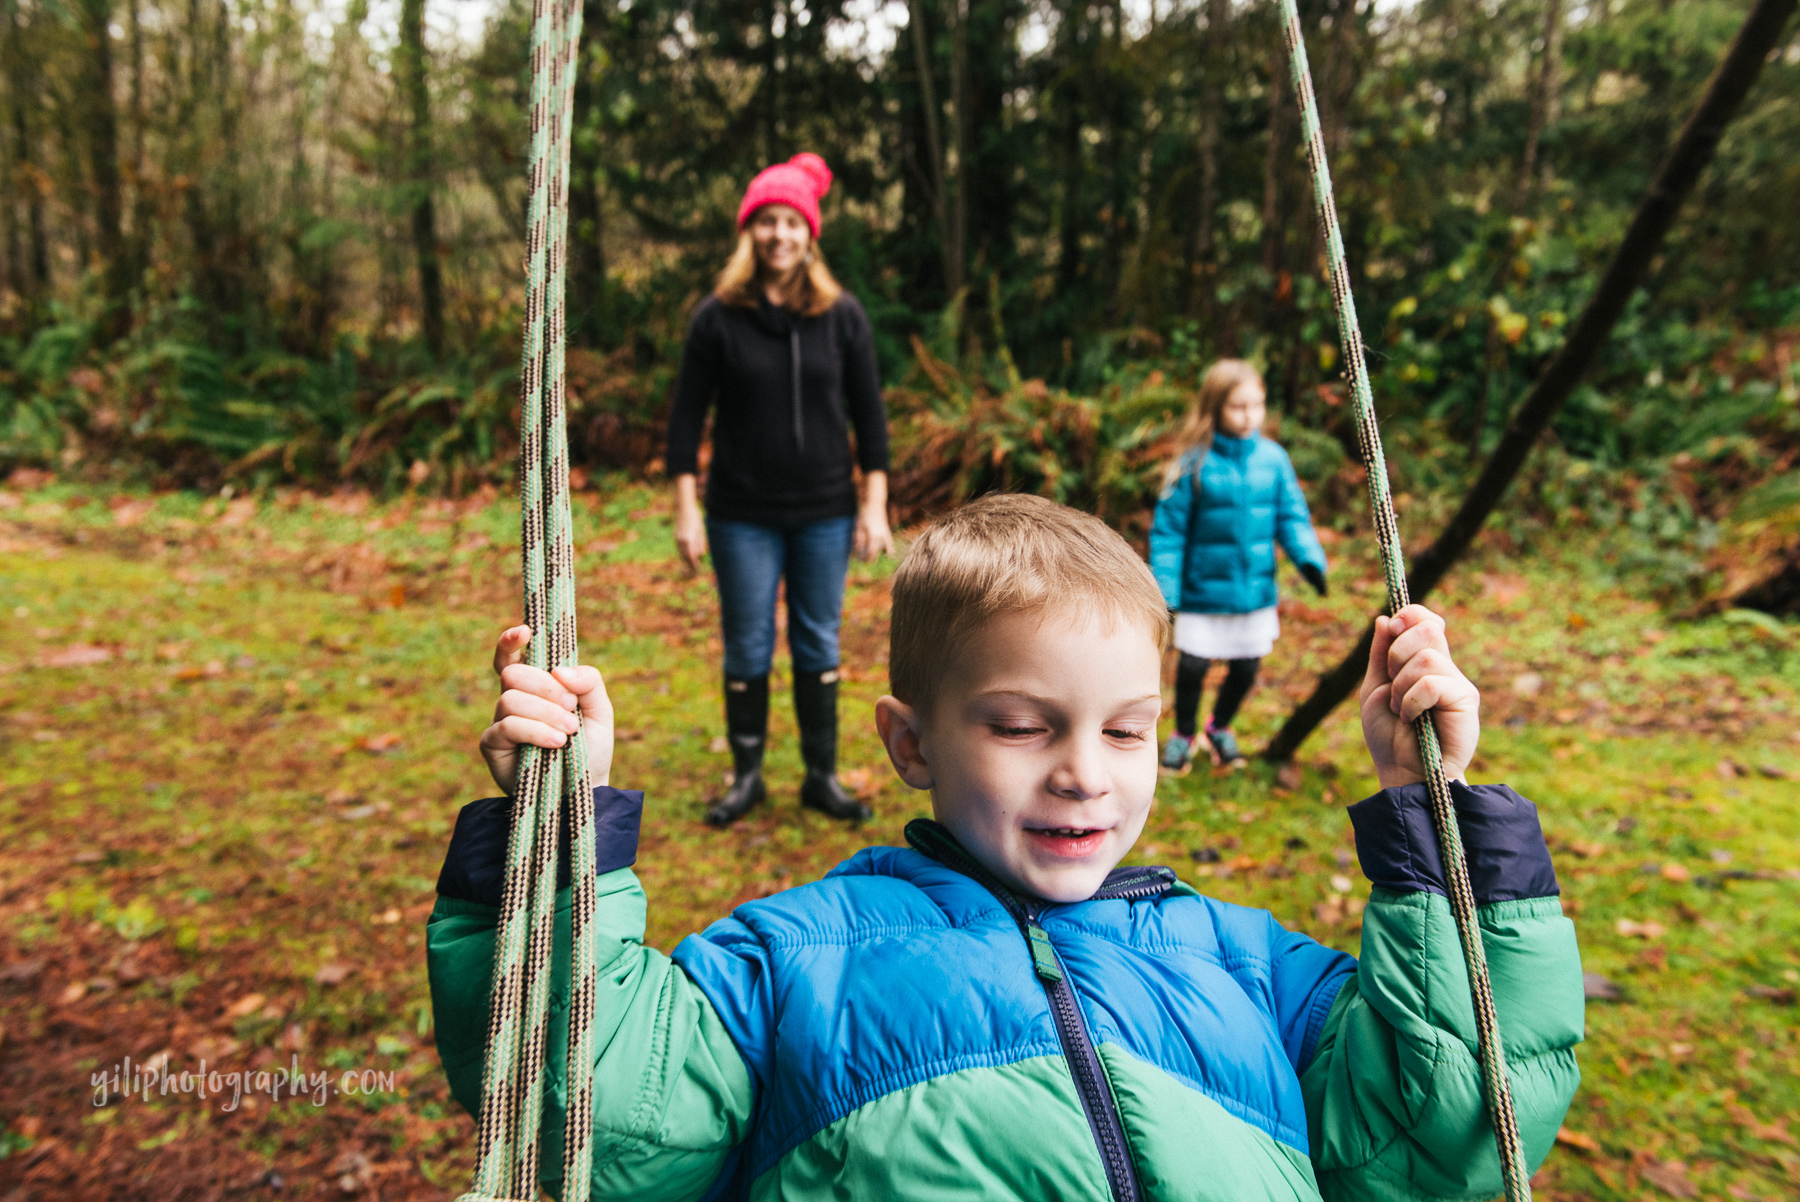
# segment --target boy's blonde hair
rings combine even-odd
[[[924,712],[931,708],[946,667],[969,637],[998,616],[1041,610],[1098,612],[1111,621],[1139,626],[1165,651],[1170,643],[1169,611],[1149,568],[1118,533],[1096,518],[1034,495],[991,493],[939,519],[912,544],[894,578],[890,630],[890,689],[896,698]]]
[[[1183,457],[1192,449],[1208,450],[1216,429],[1219,415],[1230,395],[1242,384],[1249,382],[1263,385],[1262,376],[1251,363],[1238,359],[1223,359],[1214,363],[1207,371],[1201,381],[1195,403],[1184,422],[1178,435],[1176,453],[1165,467],[1164,484],[1165,489],[1179,476]]]

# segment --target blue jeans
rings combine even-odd
[[[822,673],[840,666],[839,635],[845,580],[854,537],[855,518],[840,517],[789,528],[747,522],[707,519],[707,534],[720,595],[725,649],[725,675],[746,678],[769,673],[776,639],[775,613],[779,581],[785,576],[787,584],[788,640],[795,672]]]

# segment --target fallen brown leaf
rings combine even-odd
[[[1590,972],[1583,972],[1584,996],[1586,1000],[1618,1001],[1623,1000],[1624,994],[1618,985],[1601,974]]]
[[[1786,1121],[1779,1123],[1763,1123],[1745,1106],[1735,1104],[1726,1106],[1726,1113],[1753,1137],[1767,1141],[1784,1143],[1793,1146],[1800,1146],[1800,1142],[1788,1131],[1788,1125]]]
[[[29,959],[11,963],[0,969],[0,982],[16,985],[30,984],[40,975],[46,965],[43,959]]]
[[[226,1009],[221,1017],[223,1021],[230,1022],[247,1016],[262,1008],[267,999],[264,994],[252,992],[243,996]]]
[[[92,666],[109,662],[113,657],[112,649],[94,644],[77,643],[48,654],[40,661],[42,666],[59,668]]]
[[[1686,866],[1676,862],[1669,862],[1662,865],[1660,873],[1663,878],[1678,883],[1689,881],[1691,873]]]
[[[402,742],[402,738],[398,733],[388,732],[358,740],[356,746],[367,752],[374,753],[381,753],[400,746]]]
[[[1664,1192],[1676,1197],[1685,1199],[1699,1197],[1699,1188],[1687,1175],[1687,1166],[1681,1161],[1651,1162],[1640,1169],[1641,1177]]]
[[[363,1191],[373,1183],[372,1167],[367,1156],[359,1150],[349,1150],[340,1154],[326,1170],[328,1176],[335,1177],[338,1190],[345,1195],[353,1195]]]
[[[128,528],[136,526],[155,508],[155,498],[140,498],[138,499],[122,499],[112,507],[113,520],[118,527]]]
[[[1795,989],[1757,984],[1747,987],[1744,992],[1749,996],[1779,1004],[1790,1006],[1796,1004],[1797,994]]]
[[[219,520],[219,525],[228,527],[243,526],[254,517],[257,509],[257,501],[252,495],[231,500],[226,506]]]
[[[1590,1136],[1574,1131],[1564,1126],[1559,1128],[1555,1138],[1556,1143],[1586,1152],[1597,1152],[1601,1150],[1599,1143]]]
[[[225,1036],[210,1036],[198,1040],[188,1048],[189,1055],[197,1059],[210,1063],[215,1063],[227,1059],[239,1051],[242,1045],[236,1040]]]
[[[58,997],[58,1003],[62,1005],[70,1005],[80,1001],[85,997],[88,991],[88,985],[83,980],[69,983]]]
[[[343,982],[354,971],[352,966],[340,963],[322,965],[314,975],[314,979],[319,985],[334,986]]]
[[[1281,787],[1292,790],[1299,788],[1303,779],[1303,770],[1297,761],[1290,760],[1282,763],[1278,768],[1276,774],[1276,781]]]
[[[1642,922],[1622,918],[1616,921],[1615,928],[1618,934],[1628,937],[1639,937],[1649,939],[1661,938],[1666,932],[1666,928],[1661,924],[1653,920]]]

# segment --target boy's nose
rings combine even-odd
[[[1048,784],[1054,794],[1068,800],[1089,800],[1102,796],[1110,790],[1110,779],[1105,770],[1099,747],[1082,740],[1075,740],[1070,743],[1062,760],[1052,772]]]

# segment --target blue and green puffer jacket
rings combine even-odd
[[[1500,1192],[1499,1166],[1484,1111],[1468,989],[1421,787],[1385,791],[1351,809],[1363,866],[1373,881],[1359,961],[1282,927],[1268,914],[1202,896],[1165,868],[1121,867],[1090,901],[1055,905],[1013,896],[966,855],[943,828],[922,819],[908,826],[909,848],[868,848],[815,883],[745,905],[666,955],[642,946],[646,899],[631,869],[640,794],[597,789],[602,849],[594,1155],[596,1199],[899,1199],[1483,1199]],[[1534,1165],[1546,1155],[1579,1080],[1573,1050],[1583,1031],[1579,956],[1532,805],[1503,786],[1455,787],[1525,1147]],[[438,1048],[455,1096],[478,1114],[496,917],[508,819],[505,798],[469,805],[460,816],[427,933]],[[542,1163],[552,1193],[559,1187],[565,1050],[551,1040]],[[552,1031],[567,1011],[567,954],[552,986]]]
[[[1323,575],[1328,567],[1304,495],[1285,449],[1259,434],[1244,439],[1217,433],[1208,451],[1190,450],[1179,460],[1176,479],[1165,489],[1156,508],[1149,540],[1149,563],[1171,610],[1198,613],[1247,613],[1277,604],[1275,545],[1279,544],[1297,566],[1312,565]]]

